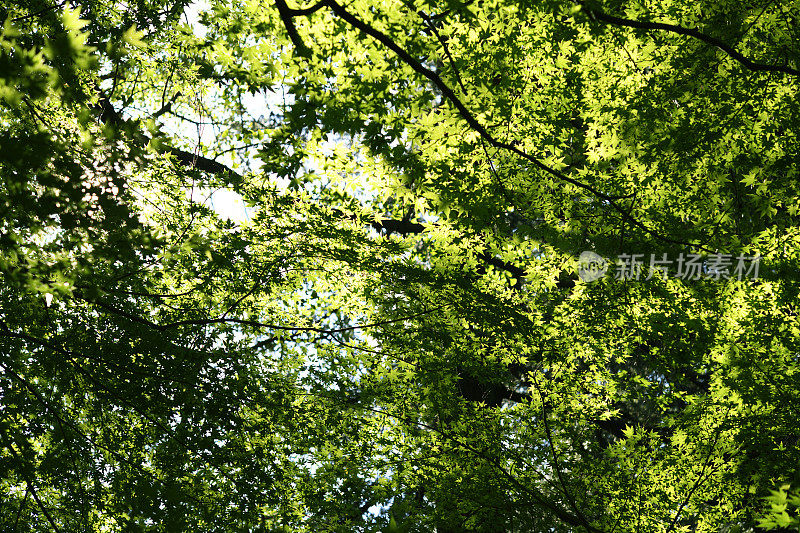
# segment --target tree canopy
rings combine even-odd
[[[82,2],[12,0],[0,6],[0,523],[2,531],[119,532],[578,532],[595,533],[796,531],[800,523],[800,325],[797,314],[800,259],[800,104],[800,5],[797,1],[507,0],[327,0],[301,4],[297,0]],[[232,219],[221,214],[218,190],[241,199],[247,210]]]

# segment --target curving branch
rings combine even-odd
[[[640,21],[610,15],[597,8],[588,6],[584,0],[575,0],[576,4],[580,5],[592,18],[609,24],[647,30],[660,30],[692,37],[721,50],[749,70],[754,71],[782,73],[800,77],[800,70],[784,65],[773,65],[754,62],[745,56],[730,45],[721,40],[703,33],[695,29],[667,23]]]
[[[562,182],[568,183],[589,193],[620,214],[623,219],[642,231],[663,242],[691,247],[711,253],[712,251],[700,244],[671,238],[648,227],[634,217],[621,205],[620,200],[629,199],[631,195],[620,196],[607,194],[588,184],[570,177],[551,167],[532,155],[511,143],[502,141],[491,134],[453,90],[440,76],[437,72],[426,67],[390,37],[355,16],[335,0],[323,0],[311,8],[298,10],[287,9],[283,11],[291,17],[307,15],[316,11],[323,5],[330,8],[336,15],[356,29],[378,41],[393,52],[406,64],[419,74],[425,77],[437,87],[445,98],[455,107],[459,114],[480,137],[484,141],[496,148],[508,151],[524,159],[540,170]]]
[[[309,48],[307,47],[298,33],[293,19],[296,14],[296,10],[290,10],[284,0],[275,0],[275,5],[286,29],[288,35],[293,44],[298,55],[305,57],[309,57],[311,52]],[[309,13],[314,11],[304,10],[304,12]]]
[[[326,0],[327,4],[335,14],[360,31],[372,37],[391,50],[405,63],[415,71],[431,81],[454,106],[462,117],[470,126],[475,131],[492,146],[510,151],[532,163],[536,167],[555,178],[585,190],[600,199],[616,205],[616,201],[622,197],[606,194],[590,185],[574,179],[545,164],[535,157],[509,143],[504,142],[494,137],[436,72],[426,67],[399,45],[390,37],[359,19],[334,0]]]
[[[437,306],[431,309],[400,318],[329,329],[313,326],[286,326],[262,322],[255,320],[241,319],[229,317],[198,319],[187,319],[161,324],[153,322],[138,315],[126,312],[100,300],[81,298],[87,302],[92,303],[105,310],[134,322],[147,326],[159,332],[184,326],[205,326],[219,324],[231,324],[247,326],[259,329],[268,329],[280,331],[317,333],[325,335],[365,329],[405,321],[438,311],[445,306]]]

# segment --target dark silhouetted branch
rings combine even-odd
[[[703,33],[695,29],[667,23],[640,21],[610,15],[597,8],[587,6],[585,1],[576,1],[589,15],[595,19],[609,24],[647,30],[660,30],[692,37],[719,49],[751,71],[778,72],[800,77],[800,70],[784,65],[772,65],[754,62],[728,44],[718,39]]]

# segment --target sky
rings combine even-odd
[[[252,214],[252,208],[248,208],[241,196],[235,192],[229,189],[220,188],[215,190],[203,189],[194,189],[190,192],[191,198],[212,208],[221,218],[226,219],[239,223],[249,220]],[[197,37],[204,37],[207,32],[206,28],[198,21],[199,13],[211,7],[206,0],[200,0],[188,6],[184,12],[185,22],[189,24]],[[268,114],[268,107],[265,99],[253,96],[245,102],[249,112],[257,117]],[[202,137],[205,145],[213,140],[211,131],[209,128]],[[223,161],[224,164],[230,164],[230,161]]]
[[[190,192],[192,198],[210,207],[222,218],[241,223],[250,219],[253,213],[253,208],[246,205],[241,196],[231,190],[225,189],[209,190],[205,188]],[[268,116],[272,113],[277,113],[288,97],[282,89],[245,96],[243,103],[249,114],[254,117]],[[196,130],[194,125],[190,125],[175,118],[171,120],[167,117],[164,121],[170,130],[181,133],[185,138],[199,137],[206,147],[214,144],[214,136],[212,128]],[[199,21],[199,13],[210,8],[209,0],[198,0],[184,10],[184,20],[198,37],[204,37],[208,31]],[[325,140],[320,143],[320,151],[316,156],[305,161],[304,165],[307,170],[319,171],[325,158],[333,155],[337,140]],[[233,161],[229,153],[217,160],[222,163],[230,166]],[[275,180],[275,184],[280,190],[288,186],[288,179]]]
[[[248,220],[252,214],[252,208],[248,208],[240,195],[229,189],[206,190],[196,189],[191,192],[191,197],[195,200],[211,207],[220,217],[237,223],[241,223]],[[272,105],[278,106],[283,100],[283,96],[279,90],[273,93],[254,95],[244,101],[245,106],[250,114],[255,117],[268,116]],[[190,25],[197,36],[202,37],[206,35],[206,29],[198,20],[199,13],[204,9],[208,9],[210,4],[205,0],[201,0],[189,6],[185,11],[186,22]],[[323,142],[319,155],[306,163],[309,168],[317,168],[322,159],[333,153],[334,142]],[[384,508],[380,505],[373,505],[366,511],[378,517]],[[207,131],[205,136],[201,137],[206,146],[214,140]],[[232,162],[220,158],[220,163],[229,164]],[[310,465],[312,472],[316,469],[316,465]]]

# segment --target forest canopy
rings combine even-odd
[[[797,316],[800,258],[799,104],[800,74],[800,5],[797,1],[581,0],[320,0],[99,1],[11,0],[0,6],[0,529],[6,532],[536,532],[637,533],[797,531],[800,526],[800,323]]]

